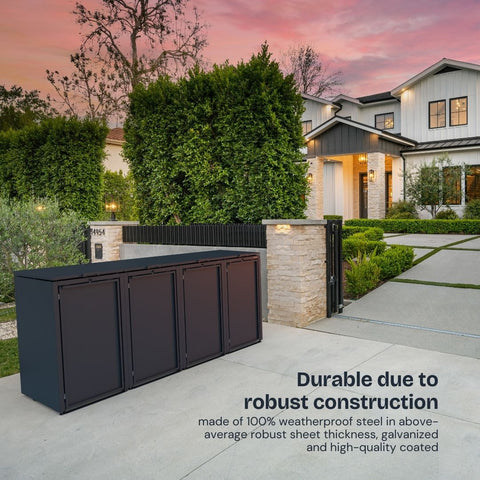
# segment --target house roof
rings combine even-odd
[[[439,151],[443,152],[457,149],[465,149],[476,148],[480,147],[480,135],[475,137],[470,137],[451,140],[446,140],[427,142],[423,142],[419,143],[412,147],[409,147],[403,150],[404,154],[423,152],[432,152]]]
[[[117,128],[110,129],[106,137],[107,143],[116,144],[123,144],[125,140],[124,137],[124,132],[123,128],[121,128],[117,127]]]
[[[318,136],[335,126],[335,125],[342,124],[348,125],[361,130],[378,135],[381,138],[388,140],[392,142],[410,147],[414,147],[417,143],[415,141],[405,137],[386,132],[353,120],[338,116],[334,116],[305,135],[305,140],[308,141]]]
[[[400,96],[403,91],[411,87],[428,76],[433,75],[442,71],[452,71],[462,69],[477,71],[480,71],[480,65],[444,58],[408,80],[392,90],[391,94],[396,97]]]
[[[367,104],[391,100],[397,100],[396,98],[392,96],[390,91],[386,92],[384,92],[376,94],[360,97],[358,99],[359,102],[363,104]]]
[[[323,98],[305,93],[302,93],[301,95],[303,99],[315,101],[315,102],[330,106],[335,109],[340,108],[334,102],[327,100]]]

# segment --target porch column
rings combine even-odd
[[[326,220],[263,220],[263,224],[267,224],[267,268],[268,290],[268,322],[297,327],[303,327],[326,316],[327,310],[326,257]]]
[[[377,152],[368,154],[368,164],[367,168],[368,180],[368,218],[375,219],[381,219],[385,218],[385,198],[386,193],[385,178],[385,154]]]
[[[309,166],[307,176],[309,180],[310,192],[307,199],[306,217],[310,219],[322,219],[324,212],[323,197],[324,199],[323,172],[323,168],[324,162],[322,158],[316,157],[308,159]]]

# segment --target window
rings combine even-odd
[[[449,205],[461,205],[461,180],[462,176],[461,171],[461,167],[457,166],[447,167],[443,168],[444,184],[444,202]]]
[[[389,113],[375,115],[375,126],[376,128],[381,130],[392,129],[394,128],[394,113],[393,112]]]
[[[466,176],[466,200],[467,202],[471,200],[480,199],[480,165],[476,165],[468,168]]]
[[[441,100],[439,101],[435,101],[429,102],[429,128],[433,129],[434,128],[440,128],[446,126],[446,100]]]
[[[467,97],[460,97],[458,98],[454,98],[450,99],[450,126],[465,125],[467,124]]]
[[[310,120],[306,120],[308,121],[302,121],[302,131],[303,135],[305,135],[310,131],[312,130],[312,121]]]

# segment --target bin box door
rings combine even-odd
[[[133,384],[135,386],[179,370],[179,364],[177,340],[177,319],[175,305],[176,301],[175,288],[175,271],[134,276],[129,278],[129,292],[132,346]]]
[[[65,408],[69,410],[104,397],[118,393],[124,389],[121,338],[121,324],[119,304],[119,281],[115,280],[99,281],[59,287],[60,317],[64,378]]]
[[[185,339],[186,357],[186,367],[221,355],[223,351],[221,304],[221,291],[220,287],[221,271],[221,265],[211,265],[200,267],[183,269]]]
[[[261,340],[261,323],[259,303],[260,302],[258,280],[258,260],[251,260],[249,261],[233,262],[227,263],[227,294],[229,342],[229,351],[238,349]]]

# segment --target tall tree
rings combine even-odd
[[[5,131],[10,129],[17,130],[37,123],[46,118],[52,117],[57,114],[48,101],[41,99],[38,90],[28,91],[19,86],[13,86],[9,89],[0,84],[0,131]]]
[[[264,218],[303,218],[308,185],[305,177],[306,169],[300,150],[304,143],[300,120],[304,105],[291,76],[284,77],[277,63],[272,60],[266,44],[261,51],[246,63],[242,62],[235,67],[230,65],[214,66],[213,70],[205,73],[198,68],[191,70],[188,77],[175,83],[165,76],[146,88],[141,85],[134,90],[125,129],[126,144],[124,150],[136,182],[141,222],[150,224],[169,223],[258,223]]]
[[[324,95],[332,95],[338,93],[341,86],[343,85],[342,72],[338,71],[331,73],[328,72],[328,68],[323,62],[319,53],[312,47],[308,45],[300,45],[289,48],[287,52],[282,55],[281,66],[285,74],[293,74],[297,87],[301,93],[306,93],[317,96]]]
[[[146,85],[164,74],[175,75],[182,73],[201,59],[201,51],[206,45],[205,26],[201,21],[197,9],[189,7],[189,0],[100,0],[101,4],[100,8],[91,10],[77,1],[74,13],[77,22],[84,30],[80,51],[71,57],[75,72],[69,77],[60,75],[57,71],[48,72],[50,82],[54,85],[67,109],[72,110],[73,102],[68,103],[75,94],[83,98],[89,106],[89,112],[102,116],[110,115],[112,110],[125,109],[127,96],[138,83]],[[99,104],[92,112],[91,104]]]

